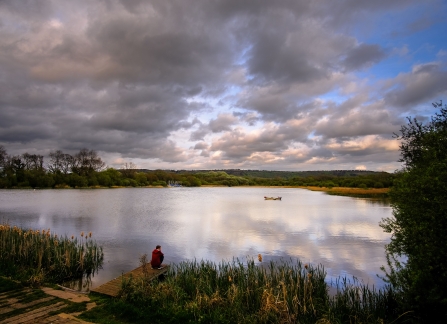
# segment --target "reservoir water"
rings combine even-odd
[[[386,263],[384,247],[391,237],[378,226],[382,218],[391,216],[392,210],[388,204],[372,200],[328,195],[324,193],[292,188],[204,187],[198,188],[147,188],[47,190],[0,190],[0,221],[30,229],[51,229],[52,233],[69,236],[91,231],[96,242],[104,248],[104,266],[92,279],[91,287],[95,287],[139,266],[139,257],[145,253],[150,254],[157,244],[161,244],[166,263],[176,263],[185,260],[231,261],[234,257],[243,260],[247,258],[257,259],[257,254],[262,254],[263,262],[300,259],[303,263],[322,264],[327,272],[327,282],[342,276],[355,277],[364,283],[380,287],[385,284],[376,276],[381,273],[380,267]],[[264,200],[263,196],[282,196],[282,201]]]

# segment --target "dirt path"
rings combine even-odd
[[[90,302],[90,299],[85,295],[63,290],[56,290],[51,288],[33,289],[25,288],[6,292],[0,294],[0,323],[10,324],[29,323],[88,323],[75,317],[84,311],[96,307],[95,303]]]

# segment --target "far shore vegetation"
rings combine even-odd
[[[58,189],[73,188],[103,188],[126,187],[165,187],[172,185],[187,187],[214,186],[263,186],[286,187],[303,187],[312,190],[319,190],[326,191],[331,194],[369,196],[386,196],[388,190],[393,184],[396,175],[392,173],[354,170],[312,171],[293,172],[289,171],[243,170],[236,169],[224,170],[155,170],[137,169],[133,162],[125,163],[121,169],[107,168],[95,150],[82,149],[77,154],[71,155],[60,151],[50,152],[49,161],[45,163],[43,155],[25,153],[21,155],[8,155],[4,147],[0,145],[0,188],[8,189],[15,188],[54,188]],[[355,190],[346,190],[346,188],[355,188]]]

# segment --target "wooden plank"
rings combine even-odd
[[[26,304],[23,304],[19,302],[15,302],[15,300],[7,300],[10,302],[8,306],[10,307],[0,309],[0,314],[4,314],[15,310],[18,309],[27,308],[36,305],[40,303],[43,303],[54,299],[54,297],[50,296],[45,298],[44,298],[33,301]]]
[[[5,324],[7,323],[14,324],[16,324],[25,323],[30,321],[35,322],[40,317],[45,317],[49,312],[58,310],[66,306],[66,304],[62,302],[57,302],[59,303],[49,305],[41,308],[38,308],[29,312],[15,316],[10,318],[7,318],[1,322]]]
[[[124,278],[128,278],[131,276],[134,278],[139,278],[145,276],[150,280],[152,280],[165,273],[169,270],[169,265],[164,266],[164,268],[160,270],[156,269],[151,269],[150,264],[146,264],[146,275],[143,270],[143,265],[114,279],[104,284],[90,290],[92,292],[106,295],[116,297],[121,287],[122,279]]]

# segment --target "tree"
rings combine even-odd
[[[24,153],[22,156],[23,161],[26,170],[43,170],[43,156],[34,154]]]
[[[72,170],[74,163],[74,158],[70,154],[66,154],[61,151],[62,150],[58,150],[54,152],[50,152],[49,157],[50,155],[50,161],[48,164],[48,170],[53,173],[59,173],[68,174]]]
[[[134,177],[136,172],[137,172],[137,165],[132,162],[125,162],[122,167],[121,169],[121,173],[127,178],[132,178]]]
[[[4,169],[3,168],[6,162],[7,158],[7,153],[3,146],[1,144],[0,147],[0,168]]]
[[[98,155],[96,151],[90,150],[84,148],[80,150],[81,151],[74,156],[74,162],[73,166],[72,171],[82,176],[86,176],[93,172],[98,172],[104,169],[105,164],[102,160]]]
[[[426,126],[415,119],[408,118],[408,125],[401,127],[401,135],[396,136],[401,142],[400,148],[401,156],[400,161],[405,165],[399,174],[390,192],[393,210],[393,216],[382,220],[381,226],[386,232],[391,233],[391,242],[386,246],[389,269],[386,273],[386,278],[402,295],[405,306],[415,311],[421,322],[447,322],[447,246],[444,240],[447,235],[447,161],[447,106],[440,107],[440,112],[435,114]]]
[[[6,175],[9,180],[10,184],[9,186],[15,186],[19,183],[25,181],[24,171],[25,169],[25,165],[22,160],[21,156],[17,155],[15,156],[7,156],[3,166],[4,170],[3,171]]]

